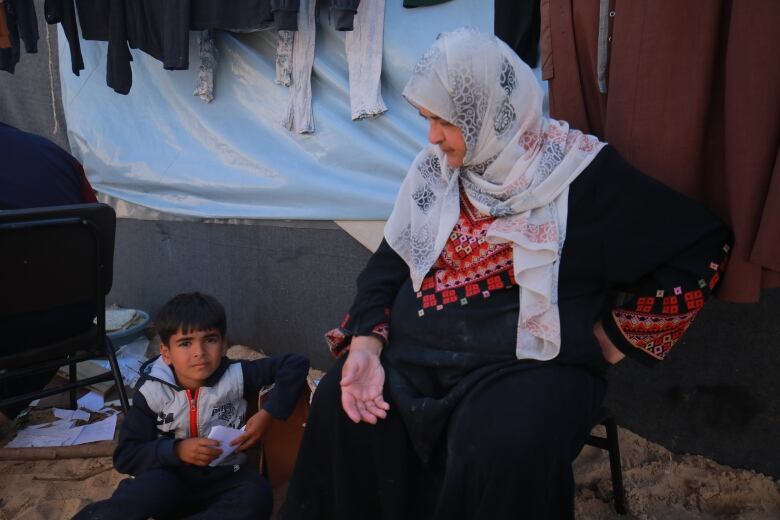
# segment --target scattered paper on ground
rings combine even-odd
[[[17,431],[16,436],[5,447],[14,448],[71,446],[106,440],[113,440],[118,416],[113,410],[109,410],[109,417],[93,423],[80,426],[74,426],[75,422],[68,417],[51,423],[37,424]],[[59,412],[74,412],[69,410],[62,410]]]
[[[88,421],[90,418],[90,414],[82,410],[71,410],[56,408],[56,407],[52,409],[54,416],[60,419],[67,419]]]
[[[113,439],[117,423],[118,414],[113,414],[107,418],[100,421],[82,426],[80,432],[72,445],[76,445]]]
[[[78,408],[88,410],[94,412],[101,410],[104,406],[104,396],[94,391],[91,391],[77,400]]]

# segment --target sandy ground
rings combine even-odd
[[[673,454],[663,447],[621,428],[619,432],[624,484],[629,514],[625,518],[616,514],[612,504],[612,490],[608,458],[605,451],[587,445],[574,464],[577,491],[575,508],[577,519],[605,519],[634,518],[644,520],[691,520],[696,519],[775,520],[780,518],[780,482],[756,472],[731,468],[700,456]]]
[[[576,518],[603,520],[624,518],[647,520],[689,520],[698,519],[771,520],[780,519],[780,481],[751,471],[730,468],[700,456],[677,455],[625,429],[620,429],[620,448],[629,514],[625,517],[615,514],[612,499],[612,489],[608,457],[605,451],[587,445],[574,464],[576,488]],[[114,471],[109,456],[100,458],[32,461],[0,461],[0,520],[45,520],[68,519],[90,502],[109,497],[123,476]],[[228,355],[235,358],[253,358],[259,355],[245,347],[233,346]],[[285,488],[275,489],[276,507],[283,501]],[[31,422],[44,422],[50,418],[33,416]],[[6,436],[0,442],[3,446],[10,439]]]
[[[659,445],[649,442],[627,430],[620,429],[621,447],[629,515],[624,518],[615,514],[612,504],[612,491],[607,455],[602,450],[587,447],[575,462],[575,478],[577,485],[576,512],[578,519],[611,519],[626,518],[667,520],[714,519],[774,520],[780,518],[780,482],[751,471],[733,469],[699,456],[674,455]],[[103,458],[48,461],[0,461],[0,520],[44,520],[67,519],[90,502],[108,497],[123,476],[111,469],[111,459]]]

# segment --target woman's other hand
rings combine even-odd
[[[385,419],[389,405],[384,399],[382,393],[385,376],[384,370],[380,362],[380,354],[382,347],[381,341],[373,336],[358,336],[352,338],[347,359],[343,366],[341,384],[342,405],[345,412],[352,421],[356,423],[362,421],[372,424],[376,424],[378,419]]]
[[[594,325],[594,334],[600,345],[603,356],[610,364],[615,364],[622,360],[625,356],[612,342],[607,336],[601,321],[597,321]]]

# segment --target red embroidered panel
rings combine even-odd
[[[492,292],[508,288],[516,285],[513,270],[513,251],[510,243],[489,244],[486,239],[487,230],[496,218],[482,214],[470,203],[463,193],[461,193],[461,214],[450,236],[434,266],[434,274],[425,278],[417,295],[420,302],[419,316],[423,316],[427,311],[443,309],[445,305],[455,304],[466,305],[469,299],[477,296],[488,298]]]
[[[691,324],[698,313],[698,309],[686,313],[671,315],[655,314],[621,310],[613,310],[612,314],[617,325],[628,342],[633,346],[662,361],[670,350]]]
[[[512,267],[513,253],[511,243],[489,244],[486,239],[487,232],[495,217],[482,214],[469,202],[465,195],[461,194],[461,213],[457,222],[434,267],[437,271],[434,279],[424,279],[422,290],[431,289],[431,284],[435,284],[436,292],[459,287],[484,280],[508,270],[514,286]]]

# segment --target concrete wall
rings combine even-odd
[[[174,293],[196,289],[214,294],[225,304],[229,318],[229,339],[273,353],[296,351],[307,354],[315,367],[326,369],[332,363],[321,335],[339,323],[352,301],[356,277],[369,257],[369,251],[331,223],[266,223],[259,225],[232,225],[119,219],[118,223],[114,287],[108,301],[155,311]],[[697,453],[736,467],[751,468],[780,478],[780,412],[778,376],[780,369],[780,290],[767,291],[759,304],[732,304],[716,301],[706,306],[670,359],[652,370],[628,360],[611,369],[608,403],[615,410],[620,424],[679,453]]]
[[[119,219],[117,227],[114,286],[106,301],[155,313],[166,300],[177,293],[197,290],[215,295],[227,309],[229,341],[262,349],[268,353],[295,351],[306,353],[316,367],[327,368],[331,361],[322,333],[339,324],[347,310],[354,295],[356,277],[371,253],[334,224],[328,222],[290,223],[268,222],[257,225],[211,224],[188,222]]]

